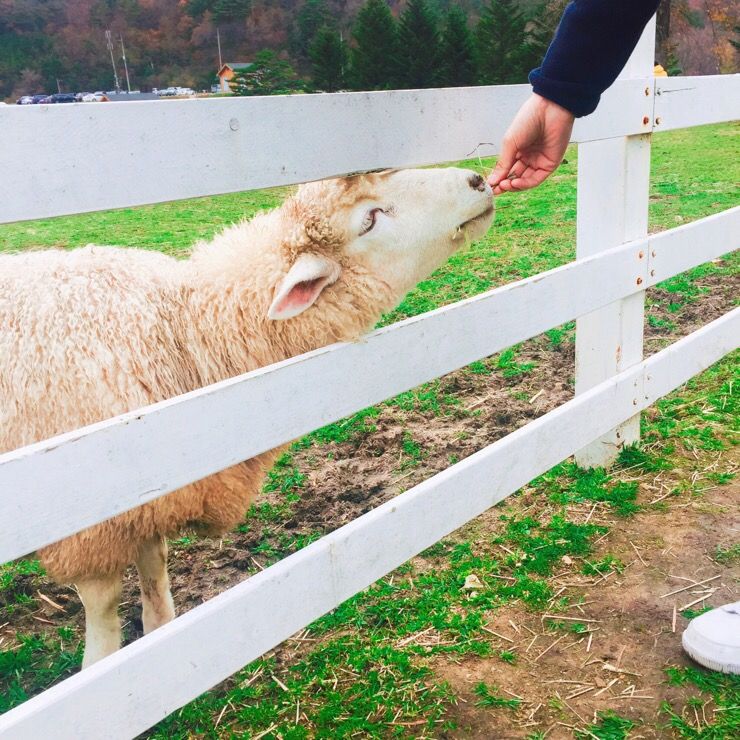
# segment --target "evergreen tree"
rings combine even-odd
[[[478,72],[475,42],[472,34],[468,27],[465,12],[458,6],[452,6],[446,15],[441,44],[442,54],[440,84],[451,87],[476,85],[478,78]]]
[[[348,55],[347,48],[338,31],[325,25],[318,31],[310,48],[309,53],[313,68],[313,79],[314,85],[317,89],[328,92],[336,91],[346,87],[346,75],[348,64]]]
[[[310,56],[310,48],[319,30],[324,26],[333,26],[333,18],[325,0],[306,0],[297,15],[290,37],[290,50],[293,56],[307,60]]]
[[[263,50],[256,55],[251,66],[240,73],[235,75],[229,83],[231,91],[236,95],[247,96],[288,94],[301,91],[305,88],[302,80],[300,80],[289,62],[282,60],[272,50]]]
[[[666,43],[664,47],[665,49],[665,63],[664,68],[669,76],[677,76],[683,74],[683,71],[677,53],[676,45],[671,43]]]
[[[409,88],[426,88],[433,87],[439,82],[441,57],[440,52],[440,40],[437,25],[437,17],[425,0],[410,0],[400,19],[399,28],[399,58],[398,81],[401,86]]]
[[[522,67],[525,74],[534,68],[540,66],[554,35],[563,13],[568,0],[548,0],[532,8],[526,19],[526,30],[525,41],[522,51]]]
[[[397,26],[386,0],[368,0],[360,10],[352,33],[356,43],[352,56],[351,79],[354,88],[360,90],[392,89],[397,83],[398,73],[398,35]]]
[[[528,69],[527,60],[527,45],[528,39],[526,18],[514,0],[491,0],[483,9],[477,31],[480,78],[482,84],[509,84],[526,82]]]

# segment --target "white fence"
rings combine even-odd
[[[0,456],[0,562],[7,561],[424,382],[578,317],[576,398],[0,717],[0,736],[12,738],[131,738],[573,453],[588,464],[608,461],[623,442],[636,439],[638,413],[739,345],[740,308],[733,311],[646,360],[642,360],[644,290],[658,282],[735,249],[740,241],[740,207],[655,235],[646,235],[650,132],[740,118],[740,76],[652,79],[652,28],[596,114],[578,122],[573,137],[579,144],[578,261],[378,331],[362,343],[335,345]],[[503,87],[202,101],[0,109],[0,173],[0,222],[12,221],[292,183],[369,168],[426,164],[495,153],[508,122],[529,91],[525,85]]]

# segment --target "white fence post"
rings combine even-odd
[[[650,133],[580,144],[578,155],[577,227],[577,258],[584,258],[647,234],[650,162]],[[583,393],[608,378],[641,361],[643,352],[644,306],[645,290],[585,315],[577,320],[576,343],[576,394]],[[639,441],[640,419],[639,413],[578,452],[575,460],[584,467],[605,466],[613,462],[623,446]],[[619,78],[653,78],[655,23],[652,19]],[[646,105],[642,120],[646,131],[651,131],[654,87],[651,81],[644,91]],[[647,254],[641,255],[635,265],[635,282],[643,284]]]

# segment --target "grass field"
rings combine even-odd
[[[313,624],[291,641],[161,723],[149,735],[160,738],[213,737],[287,738],[400,737],[566,737],[612,739],[630,737],[727,738],[740,736],[740,679],[702,671],[684,661],[677,642],[682,628],[701,608],[737,598],[740,557],[737,472],[737,353],[724,360],[643,414],[643,446],[626,450],[614,470],[584,471],[565,461],[496,508]],[[319,431],[293,445],[267,477],[264,496],[233,535],[216,544],[186,533],[173,543],[173,582],[177,609],[184,610],[507,433],[572,396],[573,324],[569,324]],[[554,176],[536,191],[498,199],[497,222],[486,237],[458,254],[413,292],[384,322],[411,316],[574,259],[576,149]],[[0,566],[0,713],[77,669],[81,656],[82,617],[74,593],[49,583],[35,560]],[[138,246],[178,255],[225,224],[280,203],[286,188],[0,227],[0,250],[80,246],[90,242]],[[721,125],[654,136],[650,213],[650,230],[667,229],[737,204],[740,162],[737,125]],[[732,307],[738,298],[738,259],[736,254],[672,279],[647,294],[647,352],[653,351]],[[661,601],[661,594],[715,575],[717,588],[691,606],[692,591]],[[128,639],[140,634],[136,591],[129,577],[123,612]],[[491,161],[465,163],[484,173]]]

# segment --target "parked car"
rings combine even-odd
[[[31,95],[32,100],[32,104],[38,104],[45,101],[45,99],[50,96],[48,96],[44,93],[45,94],[36,94],[32,96]]]
[[[33,103],[33,96],[25,95],[19,98],[16,102],[16,104],[21,105],[29,105]]]
[[[85,93],[82,98],[82,102],[100,102],[108,100],[107,95],[102,92],[97,92],[93,93]]]
[[[76,102],[74,93],[56,93],[49,96],[49,100],[44,102],[57,103],[72,103]]]

